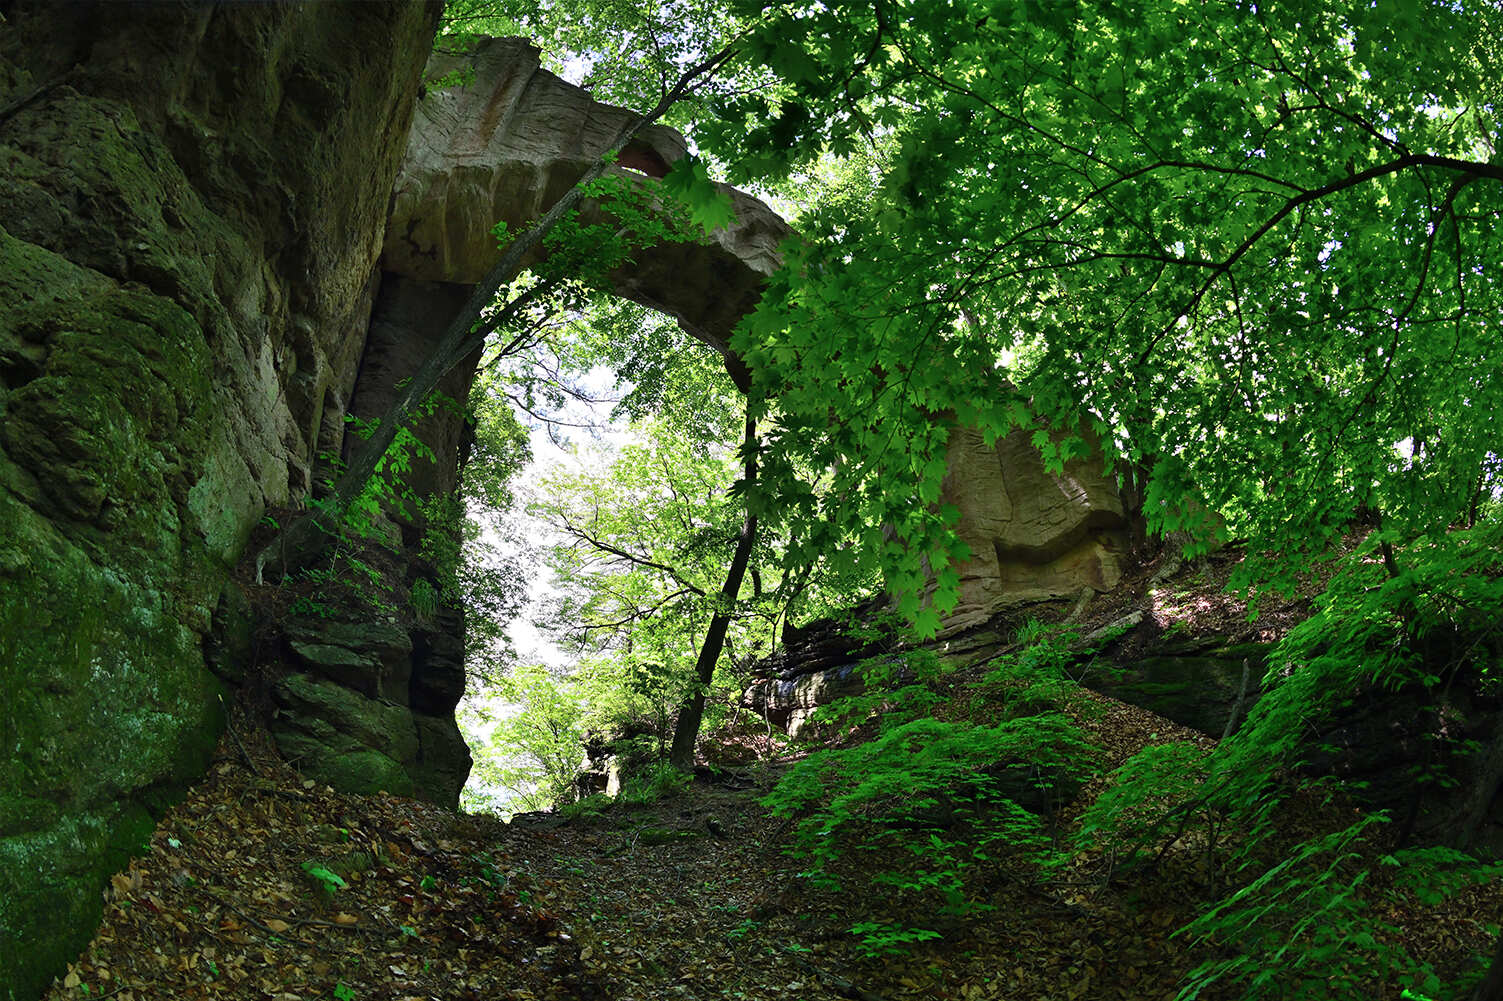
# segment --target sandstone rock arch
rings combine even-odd
[[[436,344],[447,321],[500,255],[490,227],[503,219],[514,232],[542,215],[596,160],[631,112],[592,101],[588,93],[541,68],[538,49],[525,39],[490,39],[465,56],[439,56],[428,66],[430,79],[464,67],[467,85],[429,93],[418,102],[407,150],[395,183],[381,256],[378,291],[348,411],[358,417],[378,417]],[[412,788],[451,802],[463,783],[470,760],[451,718],[465,681],[453,619],[449,633],[384,631],[335,630],[342,642],[319,642],[316,623],[292,647],[310,677],[291,677],[278,689],[285,713],[276,730],[285,752],[302,757],[312,772],[340,785]],[[975,430],[955,429],[943,498],[962,510],[960,533],[976,555],[962,569],[961,602],[944,627],[950,634],[980,623],[1009,604],[1075,594],[1085,587],[1108,591],[1118,580],[1124,511],[1114,485],[1082,459],[1070,462],[1063,476],[1047,475],[1025,429],[987,447]],[[780,261],[779,245],[792,231],[765,203],[728,186],[738,221],[703,241],[645,247],[614,276],[616,294],[669,314],[690,334],[719,351],[733,380],[745,386],[746,368],[729,346],[730,335]],[[438,413],[419,428],[439,461],[414,473],[418,492],[449,491],[457,481],[461,429],[458,416]],[[659,176],[686,151],[685,139],[672,129],[654,126],[641,131],[613,170]],[[464,400],[477,358],[470,358],[445,378],[445,395]]]
[[[430,77],[454,70],[463,58],[474,71],[470,84],[426,96],[417,109],[408,148],[396,183],[381,261],[384,289],[416,281],[474,284],[500,255],[489,227],[500,218],[515,230],[543,213],[596,158],[630,112],[594,102],[587,93],[541,68],[537,48],[525,39],[489,39],[467,57],[437,56],[429,68]],[[1125,517],[1116,485],[1089,460],[1072,460],[1061,477],[1045,473],[1028,430],[1018,430],[989,447],[972,429],[955,429],[943,498],[961,509],[960,533],[976,554],[962,573],[962,603],[948,623],[952,630],[980,621],[1009,603],[1057,597],[1090,588],[1109,591],[1119,579]],[[687,332],[720,352],[733,379],[743,385],[744,365],[728,346],[734,326],[755,306],[765,280],[780,264],[779,246],[792,231],[765,203],[724,184],[736,210],[736,224],[703,243],[666,244],[645,249],[615,276],[617,294],[675,317]],[[623,155],[620,169],[659,176],[686,151],[685,139],[671,128],[646,128]]]
[[[0,747],[0,985],[33,997],[87,937],[100,909],[99,890],[182,786],[203,773],[224,720],[221,699],[252,657],[245,601],[231,574],[262,514],[305,501],[317,488],[321,456],[342,449],[347,415],[373,415],[425,346],[425,321],[475,277],[495,217],[519,224],[573,182],[603,130],[622,115],[542,71],[526,42],[500,40],[481,49],[472,87],[416,97],[440,5],[434,0],[329,3],[288,5],[8,4],[0,44],[0,517]],[[458,622],[449,618],[412,630],[366,613],[329,628],[290,622],[282,646],[301,669],[279,690],[281,740],[311,770],[346,787],[382,785],[452,803],[469,767],[452,712],[464,684]],[[735,193],[741,225],[703,246],[660,249],[618,280],[621,294],[667,312],[724,354],[727,334],[773,266],[786,227],[762,205]],[[671,130],[649,130],[622,162],[653,174],[682,151]],[[457,467],[457,428],[439,422],[425,427],[441,458],[420,489],[450,487]],[[462,371],[445,387],[455,396],[469,383]],[[976,615],[996,597],[977,592]]]

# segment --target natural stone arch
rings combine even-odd
[[[455,69],[460,60],[475,73],[468,85],[430,93],[420,101],[396,188],[380,264],[384,272],[408,278],[475,285],[501,255],[490,227],[503,220],[514,233],[543,215],[607,149],[610,139],[635,113],[593,101],[588,92],[542,69],[537,48],[523,38],[488,39],[466,56],[436,56],[428,69],[430,78]],[[721,185],[735,207],[736,225],[716,231],[705,243],[671,243],[644,248],[614,276],[618,295],[675,317],[687,332],[720,351],[734,380],[744,386],[745,366],[728,348],[730,333],[760,297],[763,282],[780,265],[779,245],[793,231],[762,202],[730,186]],[[660,176],[688,150],[682,135],[667,127],[650,126],[641,130],[622,153],[614,173]]]
[[[587,92],[542,69],[537,48],[524,39],[489,39],[464,56],[436,56],[429,66],[429,78],[465,68],[467,85],[428,93],[420,99],[403,162],[394,186],[375,303],[349,410],[355,417],[378,418],[436,346],[451,316],[501,255],[490,229],[500,219],[515,233],[537,219],[595,163],[632,112],[595,102]],[[335,632],[292,624],[307,634],[290,646],[308,677],[291,676],[278,689],[284,712],[275,729],[285,752],[302,756],[306,770],[348,788],[383,784],[452,803],[468,772],[469,756],[452,718],[464,684],[461,624],[455,616],[438,628]],[[1116,586],[1124,523],[1116,486],[1084,460],[1072,460],[1061,477],[1046,473],[1028,430],[1018,430],[990,446],[972,429],[955,429],[942,499],[962,511],[958,531],[975,555],[961,569],[961,602],[944,626],[948,634],[976,625],[1009,605]],[[613,277],[616,294],[674,317],[686,332],[719,351],[734,382],[745,388],[748,371],[728,344],[735,326],[759,299],[764,283],[780,264],[779,246],[793,232],[769,207],[743,192],[723,185],[735,208],[736,224],[700,241],[642,247]],[[442,410],[423,420],[416,431],[433,449],[438,462],[415,467],[410,485],[420,494],[450,491],[457,485],[463,427],[459,415]],[[687,150],[681,134],[655,125],[639,132],[612,171],[659,177]],[[440,391],[463,402],[473,378],[478,353],[446,375]],[[408,538],[408,578],[422,572]]]
[[[474,284],[500,255],[489,229],[500,218],[514,230],[540,216],[594,161],[631,112],[594,102],[587,92],[541,69],[537,48],[525,39],[484,41],[471,55],[435,57],[429,77],[458,69],[461,60],[475,72],[468,86],[429,94],[420,104],[395,192],[381,264],[388,276]],[[944,498],[961,509],[960,533],[976,555],[962,571],[962,602],[950,624],[976,622],[1008,604],[1076,593],[1084,586],[1107,591],[1118,582],[1123,508],[1115,484],[1087,460],[1072,460],[1060,477],[1045,472],[1028,430],[1018,430],[987,447],[978,431],[955,429]],[[733,200],[737,222],[702,244],[680,243],[645,248],[615,276],[617,294],[674,316],[687,332],[720,351],[734,380],[743,385],[744,365],[727,346],[733,329],[758,300],[765,280],[780,264],[779,246],[793,231],[762,202],[730,186],[721,186]],[[671,128],[646,128],[621,156],[622,169],[659,176],[686,151],[684,139]]]
[[[501,219],[515,232],[535,221],[595,163],[631,112],[594,102],[586,92],[541,69],[537,48],[522,39],[495,39],[463,57],[437,56],[429,66],[430,79],[465,64],[475,70],[468,86],[429,92],[418,101],[408,145],[394,188],[369,325],[346,414],[376,420],[385,414],[403,385],[434,352],[448,323],[501,254],[490,228]],[[471,761],[453,716],[464,689],[463,622],[453,610],[435,622],[404,629],[387,622],[367,623],[369,610],[346,606],[334,619],[296,618],[282,626],[296,668],[274,691],[281,710],[272,728],[283,751],[315,777],[346,789],[410,792],[447,803],[456,802]],[[719,350],[734,381],[745,387],[746,368],[728,347],[729,334],[759,296],[762,283],[778,266],[777,245],[792,232],[765,204],[729,187],[739,222],[706,242],[647,247],[614,276],[616,294],[675,317],[689,334]],[[415,462],[406,486],[419,496],[448,493],[457,486],[464,435],[462,417],[442,407],[414,428],[437,461]],[[618,171],[658,177],[687,150],[683,138],[670,128],[645,128],[623,153]],[[418,556],[416,527],[397,519],[404,550],[387,568],[407,583],[427,572]],[[438,392],[463,404],[480,356],[476,352],[443,377]]]

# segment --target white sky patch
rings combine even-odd
[[[526,502],[551,470],[562,466],[580,470],[589,468],[602,470],[635,435],[624,421],[611,419],[614,402],[589,403],[570,397],[563,408],[549,415],[568,425],[554,430],[523,413],[518,416],[528,428],[533,460],[517,475],[518,508],[510,518],[522,538],[521,550],[487,526],[484,537],[506,557],[529,553],[533,562],[524,569],[528,583],[527,601],[519,616],[505,627],[521,662],[543,664],[554,672],[566,672],[575,661],[578,653],[559,644],[536,624],[545,603],[557,587],[556,577],[542,559],[544,549],[566,540],[550,522],[525,513]],[[477,755],[489,747],[496,722],[517,716],[523,708],[470,685],[460,708],[460,723],[467,742]],[[508,789],[489,785],[473,770],[461,795],[466,803],[506,812],[515,795]],[[599,365],[586,374],[577,387],[590,397],[613,397],[629,387],[617,390],[615,373]],[[481,724],[476,717],[477,711],[490,717],[493,722]]]

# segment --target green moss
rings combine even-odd
[[[0,918],[0,983],[14,984],[15,997],[33,995],[83,946],[99,918],[100,883],[146,841],[154,818],[206,766],[222,721],[221,688],[202,666],[195,635],[164,612],[165,596],[98,567],[80,550],[59,539],[30,510],[0,495],[0,518],[32,542],[30,563],[21,570],[0,576],[0,686],[11,702],[0,718],[0,745],[11,751],[0,764]]]
[[[194,458],[206,448],[210,394],[203,334],[184,309],[138,289],[127,289],[0,231],[0,354],[8,359],[0,470],[0,629],[0,687],[7,701],[0,722],[0,981],[14,998],[35,995],[89,938],[100,914],[100,884],[146,841],[156,815],[206,766],[222,722],[221,687],[204,668],[198,632],[189,626],[190,609],[207,604],[222,572],[183,529],[180,515]]]
[[[12,115],[0,149],[0,563],[0,999],[35,998],[87,941],[99,918],[101,884],[145,838],[154,815],[205,767],[220,725],[219,686],[204,668],[200,642],[230,563],[237,558],[266,498],[288,500],[289,411],[308,433],[318,409],[277,398],[278,385],[320,394],[325,337],[340,348],[369,277],[369,247],[379,234],[435,9],[420,4],[372,7],[373,16],[300,5],[261,8],[231,17],[200,51],[160,45],[150,30],[108,32],[99,45],[74,45],[87,70]],[[26,12],[0,48],[0,93],[50,78],[56,32],[44,3]],[[296,303],[310,332],[287,359],[319,365],[297,380],[275,354]],[[287,81],[303,50],[323,56],[307,81]],[[314,113],[273,116],[284,88]],[[341,129],[328,131],[327,93],[342,99]],[[238,84],[222,93],[218,68],[229,58]],[[383,766],[373,758],[353,770],[368,775]]]
[[[305,773],[316,779],[344,792],[360,794],[373,794],[382,790],[398,795],[411,796],[414,790],[412,780],[400,763],[376,750],[363,750],[350,753],[327,755],[305,765]]]

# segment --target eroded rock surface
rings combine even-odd
[[[395,192],[381,267],[410,278],[475,285],[501,255],[491,229],[499,219],[515,233],[548,210],[604,152],[617,130],[636,113],[593,101],[588,92],[540,68],[538,48],[524,38],[489,39],[465,56],[436,56],[428,71],[430,78],[454,69],[473,68],[473,79],[464,86],[430,92],[420,102]],[[615,278],[618,294],[675,317],[688,332],[722,352],[734,378],[745,372],[728,347],[729,334],[760,297],[763,280],[780,266],[779,245],[792,234],[787,225],[762,202],[729,186],[721,186],[732,199],[737,223],[717,231],[704,243],[667,244],[643,249]],[[643,129],[622,154],[616,173],[659,177],[687,150],[682,136],[670,128],[654,126]]]
[[[1127,544],[1127,525],[1117,485],[1102,473],[1100,459],[1072,458],[1065,463],[1063,476],[1049,473],[1032,441],[1032,428],[1018,428],[988,447],[980,431],[958,427],[950,437],[947,475],[942,486],[941,502],[953,504],[961,511],[957,532],[971,549],[972,558],[958,567],[961,577],[959,603],[943,624],[946,636],[977,626],[996,613],[1018,605],[1079,594],[1085,587],[1097,592],[1108,592],[1120,581]]]
[[[7,3],[0,36],[0,551],[0,993],[6,999],[34,997],[88,939],[100,912],[102,881],[140,847],[161,809],[204,768],[222,722],[221,690],[202,653],[229,570],[263,511],[307,490],[320,431],[349,396],[364,335],[388,201],[437,9],[433,4],[188,5]]]
[[[287,679],[272,693],[279,709],[270,727],[280,749],[308,775],[347,792],[391,791],[456,806],[472,760],[453,715],[464,690],[464,622],[460,609],[442,606],[424,620],[410,616],[412,588],[423,586],[436,595],[441,589],[438,572],[424,557],[423,534],[444,529],[427,525],[411,500],[450,495],[456,488],[465,431],[463,409],[478,357],[471,356],[444,377],[437,388],[444,401],[411,428],[432,456],[412,455],[400,489],[410,499],[384,515],[389,537],[368,542],[358,559],[381,573],[379,585],[348,569],[346,586],[325,588],[316,598],[322,615],[306,616],[280,624],[284,659],[301,680]],[[382,274],[348,408],[324,434],[335,454],[352,443],[345,439],[344,413],[357,422],[379,420],[400,389],[433,350],[446,324],[469,294],[469,287]],[[381,722],[351,728],[345,724],[352,718]]]

